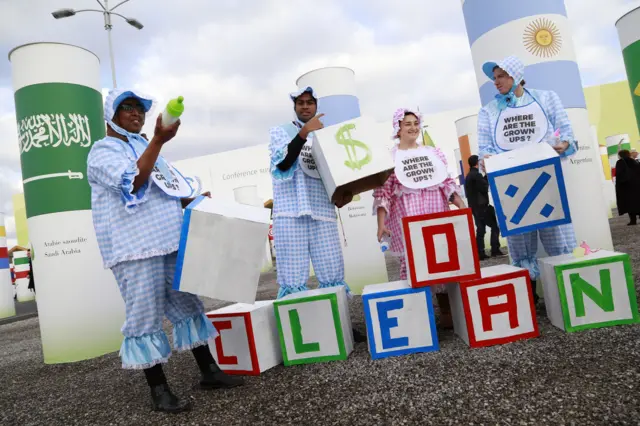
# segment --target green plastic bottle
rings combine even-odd
[[[184,111],[184,103],[183,105],[184,97],[180,96],[176,98],[169,101],[162,115],[162,122],[164,127],[169,126],[176,122],[180,117]]]

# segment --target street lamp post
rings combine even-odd
[[[51,13],[55,19],[60,19],[70,17],[82,12],[97,12],[103,14],[104,20],[104,27],[108,34],[109,51],[111,66],[113,85],[115,89],[117,87],[115,63],[111,33],[112,27],[111,16],[114,15],[121,17],[129,24],[139,30],[143,29],[143,25],[136,19],[126,17],[118,13],[114,13],[114,9],[131,0],[123,0],[110,9],[108,4],[109,0],[104,0],[104,5],[100,0],[96,0],[103,10],[93,9],[83,9],[79,10],[69,9],[60,9]]]

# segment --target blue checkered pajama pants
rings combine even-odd
[[[538,243],[538,234],[545,250],[549,256],[555,256],[572,253],[576,246],[576,240],[572,223],[554,227],[546,228],[517,235],[507,237],[507,241],[510,257],[511,255],[513,265],[519,267],[527,269],[529,272],[531,280],[538,280],[540,273],[537,257]]]
[[[319,288],[347,285],[344,280],[344,262],[340,238],[337,223],[317,220],[305,215],[300,217],[275,217],[273,227],[275,251],[276,255],[277,281],[280,287],[278,298],[297,292],[307,290],[307,282],[310,270],[310,260],[313,265],[314,271],[319,283]]]
[[[179,351],[191,349],[208,343],[209,339],[214,338],[217,334],[215,330],[204,314],[204,306],[196,295],[173,290],[172,285],[176,266],[177,252],[169,255],[152,257],[147,259],[119,263],[112,268],[124,302],[126,315],[125,322],[121,330],[125,337],[120,352],[123,368],[136,369],[148,368],[159,363],[166,362],[171,352],[168,339],[162,328],[165,315],[174,326],[173,333],[174,348]]]

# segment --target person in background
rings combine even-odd
[[[391,237],[390,255],[400,258],[400,280],[407,280],[406,251],[403,239],[402,224],[402,218],[448,211],[450,202],[461,209],[466,207],[458,192],[458,186],[452,178],[447,175],[441,182],[431,186],[418,189],[409,188],[403,184],[397,175],[403,171],[396,169],[386,181],[383,186],[374,190],[373,214],[377,216],[378,224],[377,238],[379,242],[385,237]],[[421,116],[418,112],[402,108],[395,111],[393,119],[393,133],[392,138],[396,140],[396,145],[391,153],[395,157],[399,151],[425,150],[434,157],[437,156],[446,170],[447,162],[446,157],[440,149],[422,147],[418,144],[417,139],[421,131]],[[449,299],[445,284],[438,284],[430,287],[436,298],[440,311],[440,325],[444,328],[451,328],[453,324]]]
[[[576,153],[578,149],[569,118],[559,97],[555,92],[546,90],[526,89],[524,77],[525,66],[519,58],[512,56],[498,62],[488,62],[483,65],[483,71],[487,77],[493,81],[498,91],[496,98],[481,108],[478,118],[479,159],[484,170],[484,160],[492,155],[499,154],[527,146],[546,143],[556,151],[563,161]],[[534,300],[537,304],[539,297],[536,292],[537,281],[540,275],[537,254],[539,236],[547,255],[552,256],[572,253],[576,246],[575,232],[571,223],[523,233],[507,237],[508,249],[514,266],[527,269],[530,276]],[[519,126],[530,131],[526,138],[522,136],[514,136],[514,126]],[[517,122],[523,117],[533,117],[529,122]],[[559,137],[555,136],[557,130]]]
[[[278,299],[294,293],[308,290],[307,285],[311,261],[321,289],[344,285],[350,295],[350,290],[345,280],[344,261],[337,219],[336,207],[340,208],[352,201],[352,194],[344,194],[334,203],[330,199],[314,164],[309,157],[302,158],[301,154],[305,145],[309,146],[314,132],[323,128],[322,118],[323,114],[317,114],[317,97],[311,86],[289,95],[292,102],[297,119],[270,129],[270,141],[269,148],[271,161],[270,168],[273,186],[273,234],[276,257],[277,281],[280,287],[277,297]],[[359,342],[367,341],[364,335],[354,329],[353,333],[354,341]]]
[[[130,90],[113,89],[105,99],[104,116],[107,126],[107,136],[93,144],[87,159],[87,177],[91,188],[93,222],[105,269],[111,269],[125,304],[125,322],[122,328],[124,338],[120,352],[123,369],[143,370],[150,389],[154,410],[175,413],[188,410],[192,407],[188,400],[181,400],[170,391],[162,366],[172,354],[167,336],[163,330],[163,320],[166,315],[173,325],[173,348],[178,351],[191,351],[201,372],[200,388],[205,389],[230,388],[244,384],[241,378],[227,375],[219,368],[212,355],[208,342],[218,335],[210,320],[206,317],[202,301],[195,295],[173,290],[172,284],[175,271],[183,217],[183,210],[192,200],[193,190],[186,182],[175,178],[174,193],[165,183],[174,180],[170,165],[160,154],[165,144],[175,137],[181,121],[168,126],[163,125],[160,114],[157,118],[153,137],[149,142],[139,134],[153,105],[153,101]]]
[[[640,159],[637,151],[634,147],[631,151],[630,155],[632,159],[636,161],[636,162],[640,162]]]
[[[29,260],[29,273],[30,279],[28,287],[28,289],[34,292],[35,294],[35,289],[34,272],[32,263],[31,252],[30,248],[27,252]]]
[[[616,177],[615,185],[618,214],[621,215],[628,214],[630,221],[627,226],[632,226],[637,224],[637,218],[640,214],[640,164],[632,158],[629,150],[621,150],[618,154],[619,159],[615,165]]]
[[[492,257],[501,257],[506,255],[501,252],[499,238],[500,232],[495,213],[495,209],[489,204],[489,186],[487,178],[479,170],[478,165],[479,161],[477,155],[471,155],[468,160],[470,170],[468,174],[465,178],[465,191],[469,206],[472,210],[476,226],[476,240],[480,260],[485,260],[489,258],[485,252],[485,239],[486,227],[490,227],[491,231],[491,235],[490,240]]]

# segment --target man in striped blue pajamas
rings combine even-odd
[[[329,198],[310,153],[313,132],[324,127],[320,119],[324,114],[317,115],[317,97],[310,86],[290,95],[298,119],[270,129],[270,167],[273,185],[273,231],[277,265],[277,281],[280,287],[277,298],[293,293],[307,290],[311,260],[320,288],[345,285],[349,293],[349,288],[344,279],[344,262],[337,222],[336,207],[342,207],[352,200],[352,196],[347,196],[334,205]],[[354,341],[364,341],[363,335],[354,330]]]
[[[577,143],[574,138],[570,121],[558,95],[553,91],[525,89],[524,72],[524,64],[516,57],[510,56],[499,62],[489,62],[483,65],[483,71],[494,82],[499,93],[496,98],[481,109],[478,116],[478,133],[479,155],[481,159],[534,143],[549,143],[562,158],[574,155],[577,151]],[[549,256],[572,253],[577,244],[572,223],[507,237],[508,249],[514,266],[525,268],[529,271],[535,302],[539,298],[536,293],[536,281],[540,275],[537,254],[539,236],[545,250]],[[521,142],[507,136],[496,130],[504,128],[505,118],[515,114],[524,115],[533,114],[537,125],[531,141]],[[559,133],[558,137],[554,136],[556,129]]]
[[[125,303],[125,321],[122,331],[124,338],[120,352],[123,369],[143,369],[151,391],[154,410],[174,412],[189,410],[189,401],[179,400],[169,389],[162,367],[172,353],[169,341],[162,328],[164,316],[173,323],[173,347],[179,351],[191,350],[202,373],[200,386],[205,389],[234,387],[243,383],[241,379],[222,373],[212,356],[207,342],[218,334],[204,313],[204,306],[196,295],[174,291],[172,286],[183,217],[182,209],[191,201],[190,197],[197,194],[185,179],[171,189],[165,184],[172,181],[171,165],[159,154],[163,145],[174,137],[180,125],[180,121],[165,127],[158,116],[154,137],[149,142],[139,134],[154,102],[129,90],[114,89],[107,96],[104,110],[108,136],[93,145],[87,160],[87,175],[92,193],[92,214],[98,244],[105,267],[112,270]]]

